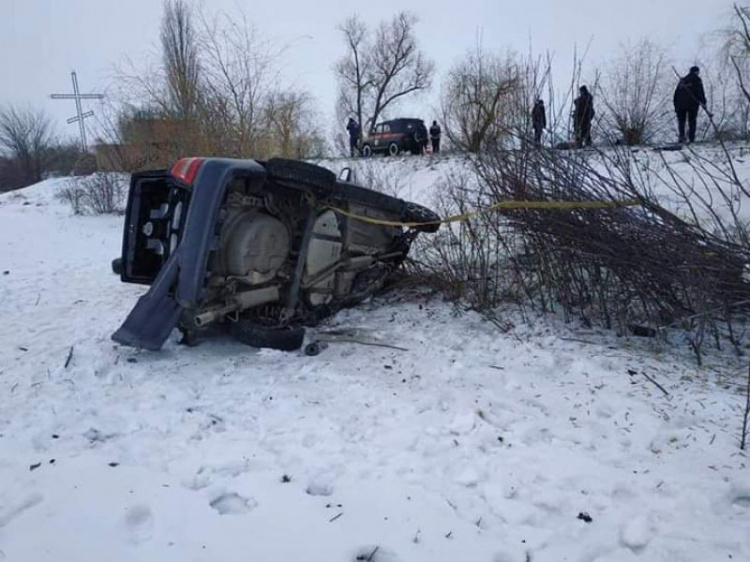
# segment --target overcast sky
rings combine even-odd
[[[372,26],[399,10],[410,10],[421,18],[417,28],[420,45],[437,63],[438,77],[432,94],[403,111],[431,120],[442,74],[468,49],[475,47],[480,32],[485,50],[512,48],[527,53],[531,44],[535,53],[555,52],[555,78],[561,82],[569,72],[575,44],[580,50],[590,43],[589,65],[598,64],[616,51],[619,44],[649,36],[669,46],[680,71],[702,58],[702,39],[727,23],[733,0],[402,0],[398,2],[321,0],[203,0],[208,10],[241,11],[278,45],[287,45],[283,71],[287,80],[310,91],[317,99],[320,111],[327,119],[332,115],[336,88],[331,68],[343,51],[341,39],[335,28],[344,18],[355,13]],[[70,70],[76,69],[83,92],[104,91],[111,82],[116,65],[126,57],[138,61],[156,51],[162,4],[159,0],[0,0],[0,104],[19,103],[45,108],[56,120],[59,131],[75,135],[78,125],[65,125],[65,119],[75,114],[73,101],[50,101],[49,94],[70,91]]]

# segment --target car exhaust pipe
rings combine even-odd
[[[195,315],[193,321],[197,328],[202,328],[222,318],[227,314],[279,300],[280,295],[278,286],[270,286],[259,289],[238,293],[228,300],[225,306],[209,310]]]

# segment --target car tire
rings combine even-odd
[[[112,260],[111,265],[112,272],[115,274],[120,275],[122,274],[122,259],[123,258],[119,257]]]
[[[304,338],[305,332],[304,328],[299,327],[279,328],[272,328],[260,325],[248,320],[241,320],[232,324],[230,330],[231,335],[239,342],[252,347],[261,348],[267,348],[285,351],[293,351],[299,349],[302,345]]]
[[[309,357],[313,357],[319,355],[323,349],[319,342],[311,342],[305,346],[304,350],[304,354]]]
[[[403,220],[404,222],[427,223],[434,223],[432,224],[427,224],[416,228],[421,231],[431,233],[436,232],[440,227],[440,217],[434,212],[427,208],[417,204],[409,202],[405,202],[404,210],[402,214]]]
[[[389,156],[396,156],[400,153],[400,149],[399,145],[395,142],[391,142],[388,146],[388,150],[387,152]]]
[[[336,175],[331,171],[320,166],[304,162],[279,158],[272,158],[265,165],[268,175],[273,179],[297,183],[320,189],[327,191],[336,183]]]
[[[371,157],[372,155],[372,149],[370,145],[369,144],[365,144],[362,148],[362,156],[365,157]]]

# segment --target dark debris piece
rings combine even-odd
[[[42,463],[40,462],[29,465],[29,470],[32,471],[33,471],[40,467]]]
[[[577,519],[581,520],[587,523],[591,523],[593,520],[591,516],[586,512],[580,512],[577,517]]]

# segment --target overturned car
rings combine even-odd
[[[378,291],[406,256],[413,240],[421,232],[436,232],[440,218],[430,209],[353,184],[350,170],[344,170],[341,179],[325,168],[299,161],[280,159],[262,161],[213,158],[182,158],[168,171],[141,172],[132,176],[126,212],[121,259],[115,261],[123,282],[151,285],[112,337],[121,344],[157,351],[177,326],[188,342],[210,327],[226,329],[238,340],[253,346],[291,350],[301,347],[305,325],[311,325],[339,309],[359,302]]]

